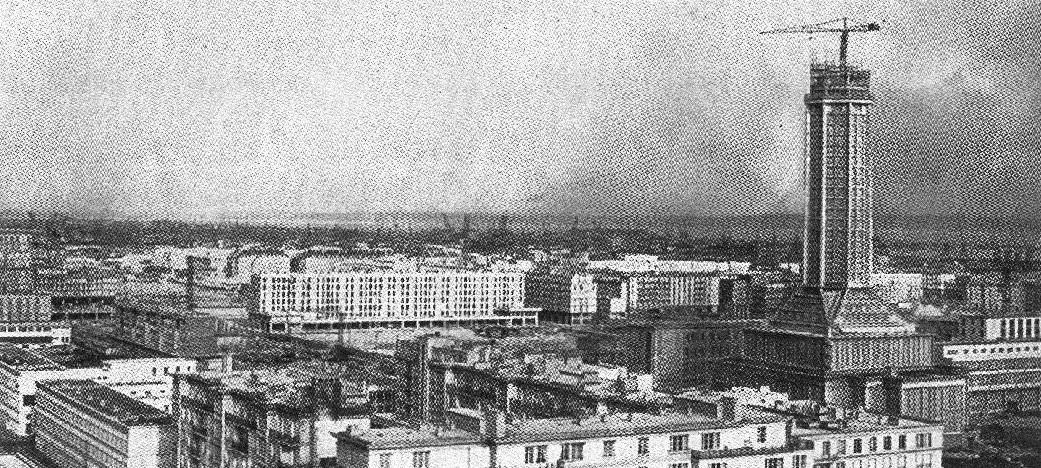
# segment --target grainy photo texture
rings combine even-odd
[[[0,297],[0,468],[1041,468],[1041,3],[1016,0],[803,1],[674,0],[460,1],[11,0],[0,4]]]

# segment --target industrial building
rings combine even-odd
[[[305,273],[265,274],[255,276],[250,293],[249,316],[262,329],[270,332],[293,333],[379,327],[417,328],[428,326],[442,326],[488,324],[511,325],[537,325],[537,310],[524,308],[524,275],[519,273],[465,272],[369,272],[318,274]]]
[[[106,468],[111,467],[160,468],[172,466],[173,462],[175,436],[173,420],[170,415],[91,380],[45,380],[37,383],[36,408],[32,418],[37,450],[56,465],[66,467]]]

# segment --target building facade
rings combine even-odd
[[[264,329],[273,332],[302,332],[354,328],[387,327],[414,328],[424,326],[439,326],[473,324],[533,325],[538,323],[537,310],[524,308],[524,275],[519,273],[465,272],[369,272],[359,273],[311,274],[307,273],[257,275],[253,283],[249,309],[250,317]]]
[[[354,428],[366,429],[370,426],[366,408],[368,398],[366,385],[349,379],[342,370],[286,368],[268,371],[193,374],[177,375],[175,379],[175,416],[177,423],[177,467],[186,468],[278,466],[320,468],[336,466],[336,442],[331,433]]]
[[[121,467],[134,468],[161,468],[173,465],[175,434],[171,416],[96,382],[89,380],[46,380],[38,383],[36,409],[32,417],[37,449],[48,459],[59,466],[97,468]]]

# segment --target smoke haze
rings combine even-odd
[[[836,37],[756,34],[760,30],[849,16],[883,24],[881,33],[853,35],[851,57],[872,69],[877,102],[873,120],[879,210],[898,213],[1041,216],[1041,99],[1038,94],[1041,74],[1041,5],[1024,2],[916,2],[678,1],[354,2],[122,1],[70,0],[6,4],[0,12],[0,141],[3,208],[89,212],[109,211],[158,217],[205,216],[262,210],[320,212],[421,210],[541,212],[587,214],[750,214],[801,209],[802,105],[809,59],[834,56]]]

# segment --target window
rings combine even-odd
[[[680,462],[682,463],[671,463],[669,464],[669,468],[688,468],[690,467],[689,463],[685,462]]]
[[[583,455],[584,443],[567,443],[562,445],[561,459],[566,461],[577,460],[583,460]]]
[[[720,433],[716,432],[708,433],[702,434],[701,439],[701,450],[714,450],[719,449],[721,445],[720,440]]]
[[[689,449],[689,435],[674,435],[670,437],[670,452],[684,451]]]
[[[916,435],[916,448],[924,448],[932,446],[931,439],[931,433],[921,433]]]
[[[714,462],[716,463],[711,463],[709,464],[709,468],[727,468],[727,464],[723,462]]]
[[[869,451],[873,452],[877,451],[877,438],[875,437],[871,437],[868,441],[868,447]]]
[[[391,468],[391,461],[392,454],[388,453],[384,453],[379,455],[379,468]]]
[[[857,454],[862,452],[862,440],[858,438],[853,440],[853,453]]]
[[[891,450],[892,448],[892,437],[890,436],[885,436],[883,439],[883,449],[886,450]]]
[[[430,451],[422,451],[420,452],[413,452],[413,468],[430,468]]]
[[[831,452],[831,442],[829,441],[823,441],[821,445],[821,452],[823,457],[827,457],[830,456]]]
[[[901,449],[906,449],[907,443],[907,437],[904,433],[904,435],[899,435],[898,440],[898,448]]]
[[[649,454],[649,439],[646,437],[642,437],[638,439],[638,444],[637,451],[638,455],[645,456]]]
[[[836,444],[836,454],[841,455],[842,455],[846,454],[846,450],[847,446],[846,440],[838,440]]]
[[[784,468],[784,458],[770,458],[765,460],[764,464],[764,468]]]
[[[792,468],[807,468],[807,455],[794,455],[792,458]]]
[[[536,463],[545,463],[546,459],[547,445],[540,445],[538,446],[529,446],[525,447],[525,463],[529,464]]]
[[[603,441],[603,457],[615,457],[615,441],[613,440]]]
[[[767,427],[763,426],[759,426],[757,430],[757,442],[762,443],[766,442],[767,438]]]

